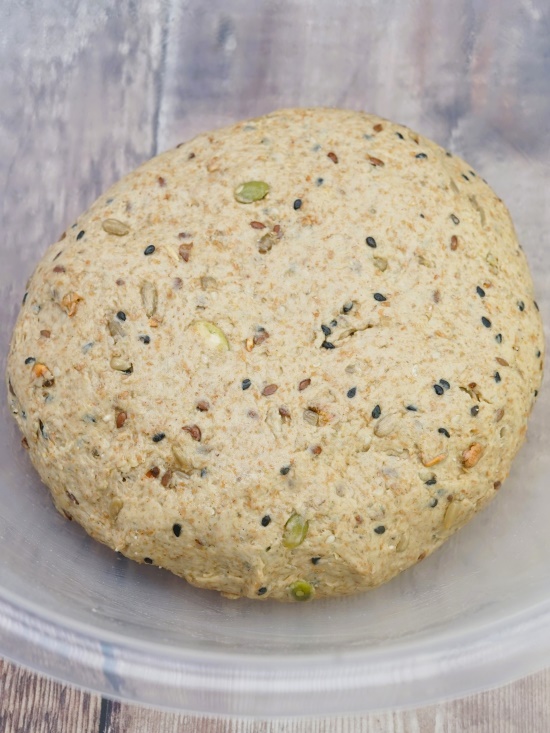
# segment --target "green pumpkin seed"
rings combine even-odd
[[[250,181],[239,184],[234,191],[234,198],[240,203],[246,204],[261,200],[267,195],[270,189],[269,185],[262,181]]]
[[[315,593],[314,589],[312,585],[306,581],[302,580],[298,580],[290,586],[290,593],[294,600],[304,602],[312,599]]]
[[[302,516],[294,512],[287,521],[284,528],[283,539],[283,545],[289,549],[293,549],[301,545],[306,538],[309,526],[309,522],[305,520]]]

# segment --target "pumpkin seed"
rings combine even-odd
[[[221,351],[229,350],[229,343],[227,338],[221,329],[213,323],[205,320],[200,320],[192,322],[191,327],[204,343],[207,347]]]
[[[106,233],[118,236],[123,236],[129,233],[130,227],[125,223],[113,218],[109,218],[102,222],[102,228]]]
[[[308,532],[309,524],[302,516],[294,512],[287,521],[284,528],[283,539],[283,544],[286,548],[293,549],[302,544],[306,537]]]
[[[319,414],[314,411],[310,409],[306,409],[303,413],[303,417],[305,421],[309,424],[313,426],[318,426],[319,422]]]
[[[262,181],[250,181],[239,184],[234,191],[234,198],[240,203],[247,204],[261,200],[267,195],[270,189],[269,185]]]
[[[314,589],[312,585],[306,581],[302,580],[299,580],[290,585],[290,593],[294,600],[304,602],[312,599],[315,593]]]

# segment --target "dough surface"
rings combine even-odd
[[[91,536],[135,560],[165,567],[195,585],[233,596],[297,601],[353,593],[379,585],[430,554],[496,495],[524,438],[526,423],[542,379],[543,335],[529,271],[505,205],[465,162],[407,128],[367,114],[331,109],[285,110],[202,135],[152,159],[110,188],[45,254],[31,278],[13,336],[8,363],[9,399],[32,460],[60,511],[83,526]]]

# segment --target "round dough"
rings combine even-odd
[[[543,336],[529,271],[505,205],[465,162],[407,128],[367,114],[331,109],[285,110],[200,136],[147,162],[111,188],[46,252],[31,279],[14,333],[8,365],[11,404],[34,463],[60,511],[81,524],[90,535],[132,559],[161,566],[197,585],[235,597],[300,600],[353,593],[381,584],[430,554],[496,494],[522,441],[542,375]]]

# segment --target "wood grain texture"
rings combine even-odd
[[[462,699],[417,710],[328,719],[275,721],[224,719],[163,712],[112,701],[52,681],[0,659],[0,733],[466,733],[547,733],[550,729],[550,669],[501,688]]]

